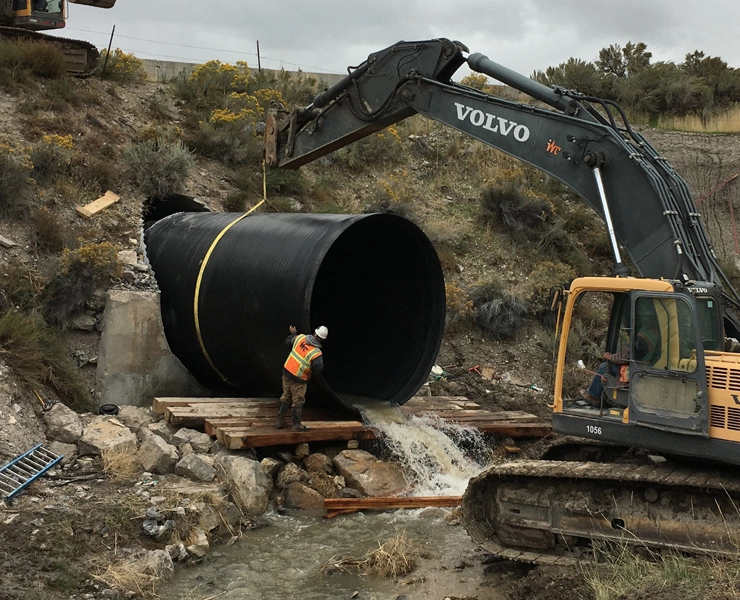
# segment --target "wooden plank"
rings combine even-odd
[[[278,412],[278,407],[261,406],[252,404],[240,403],[213,403],[211,404],[196,404],[189,406],[172,406],[165,409],[165,415],[170,414],[174,416],[202,416],[206,418],[210,416],[216,417],[223,416],[225,412],[230,416],[276,416]],[[310,408],[306,408],[303,413],[304,415],[315,414],[315,415],[330,416],[322,411]]]
[[[430,507],[456,507],[461,505],[462,496],[426,496],[424,497],[376,497],[354,498],[329,498],[324,500],[324,507],[327,512],[325,518],[332,518],[344,514],[348,514],[362,510],[412,509]]]
[[[360,440],[376,439],[375,433],[371,430],[363,427],[357,428],[346,427],[342,428],[332,428],[328,427],[318,428],[311,422],[305,422],[312,429],[302,432],[294,432],[290,430],[277,430],[273,428],[235,428],[231,430],[223,430],[223,444],[230,449],[241,449],[319,441],[344,441],[353,439]]]
[[[424,416],[424,414],[440,417],[444,419],[450,418],[458,420],[477,419],[500,420],[509,420],[513,422],[525,422],[539,419],[535,415],[523,413],[520,415],[513,416],[499,413],[493,413],[482,410],[475,411],[467,410],[436,410],[414,416]]]
[[[552,429],[551,425],[544,423],[522,423],[500,422],[491,422],[489,423],[482,423],[476,426],[482,433],[491,434],[497,434],[503,436],[515,438],[544,437],[552,433]]]
[[[78,213],[85,218],[89,218],[120,200],[120,197],[109,189],[103,196],[83,207],[77,206],[75,208]]]
[[[460,505],[462,500],[462,496],[416,496],[407,497],[386,496],[382,497],[344,498],[328,498],[324,500],[324,508],[328,510],[344,510],[353,509],[357,510],[374,509],[386,509],[436,507],[455,507]]]
[[[182,426],[185,423],[195,423],[203,425],[206,419],[211,418],[215,419],[234,418],[262,418],[275,419],[277,415],[277,410],[267,411],[263,409],[218,404],[220,405],[213,405],[209,408],[195,407],[172,407],[167,409],[165,413],[165,418],[169,424]],[[309,411],[305,411],[304,414],[307,419],[319,418],[326,416],[322,414]]]
[[[190,406],[198,404],[205,404],[227,402],[232,402],[238,399],[233,398],[212,398],[190,397],[155,397],[152,406],[152,410],[157,414],[164,414],[166,408],[173,406]],[[274,404],[276,408],[280,402],[276,399],[267,399],[245,398],[241,399],[247,403],[254,402],[260,402],[266,405]]]

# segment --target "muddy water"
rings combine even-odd
[[[462,526],[450,524],[450,511],[443,509],[417,509],[382,513],[370,511],[328,519],[316,516],[267,514],[267,527],[246,532],[238,543],[230,547],[215,547],[201,565],[180,572],[161,594],[163,600],[187,598],[191,600],[220,599],[281,600],[289,599],[318,600],[356,598],[360,600],[390,600],[404,594],[415,600],[472,595],[485,580],[480,565],[476,568],[475,546]],[[485,444],[478,431],[452,426],[425,417],[406,419],[396,407],[371,402],[358,404],[364,419],[381,432],[388,452],[405,467],[410,485],[409,496],[462,495],[469,478],[479,473],[486,458]],[[329,574],[324,573],[334,558],[350,557],[360,559],[400,533],[405,534],[419,550],[418,568],[399,580],[353,574],[335,569]]]
[[[470,596],[484,578],[476,556],[474,544],[461,525],[450,525],[443,517],[449,512],[441,509],[418,509],[420,510],[346,515],[332,519],[271,514],[266,517],[270,525],[262,529],[247,532],[235,546],[214,548],[201,565],[178,572],[176,578],[161,591],[162,600],[203,600],[214,597],[226,600],[326,600],[330,599],[393,600],[404,593],[414,600],[436,599]],[[402,531],[422,552],[417,569],[395,581],[376,576],[361,576],[336,571],[331,574],[322,574],[322,566],[342,557],[361,558]]]

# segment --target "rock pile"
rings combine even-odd
[[[357,442],[348,442],[345,446],[323,447],[321,452],[312,452],[308,443],[299,444],[289,451],[274,450],[261,458],[253,451],[231,451],[205,433],[191,429],[172,427],[147,408],[124,406],[117,415],[80,415],[62,404],[55,404],[44,416],[49,451],[64,455],[58,476],[83,479],[88,472],[115,478],[111,465],[112,457],[123,457],[123,463],[135,469],[133,478],[128,478],[132,493],[150,505],[140,517],[145,538],[161,546],[155,550],[133,552],[130,557],[132,569],[145,567],[164,579],[172,573],[174,563],[198,561],[205,555],[213,542],[234,543],[242,528],[253,528],[262,525],[260,517],[270,510],[300,510],[323,515],[323,498],[375,496],[397,493],[409,485],[399,464],[383,461],[359,447]],[[163,508],[168,490],[176,489],[179,500],[176,507]],[[80,501],[93,494],[84,488]]]

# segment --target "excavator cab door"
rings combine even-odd
[[[632,291],[630,301],[631,308],[630,357],[628,368],[629,398],[629,423],[669,431],[708,436],[708,401],[703,346],[697,303],[690,294]]]

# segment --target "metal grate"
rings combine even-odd
[[[727,407],[727,428],[731,430],[740,431],[740,409],[733,407]]]
[[[726,428],[726,414],[725,407],[721,406],[710,406],[710,426],[715,427],[722,428]]]

